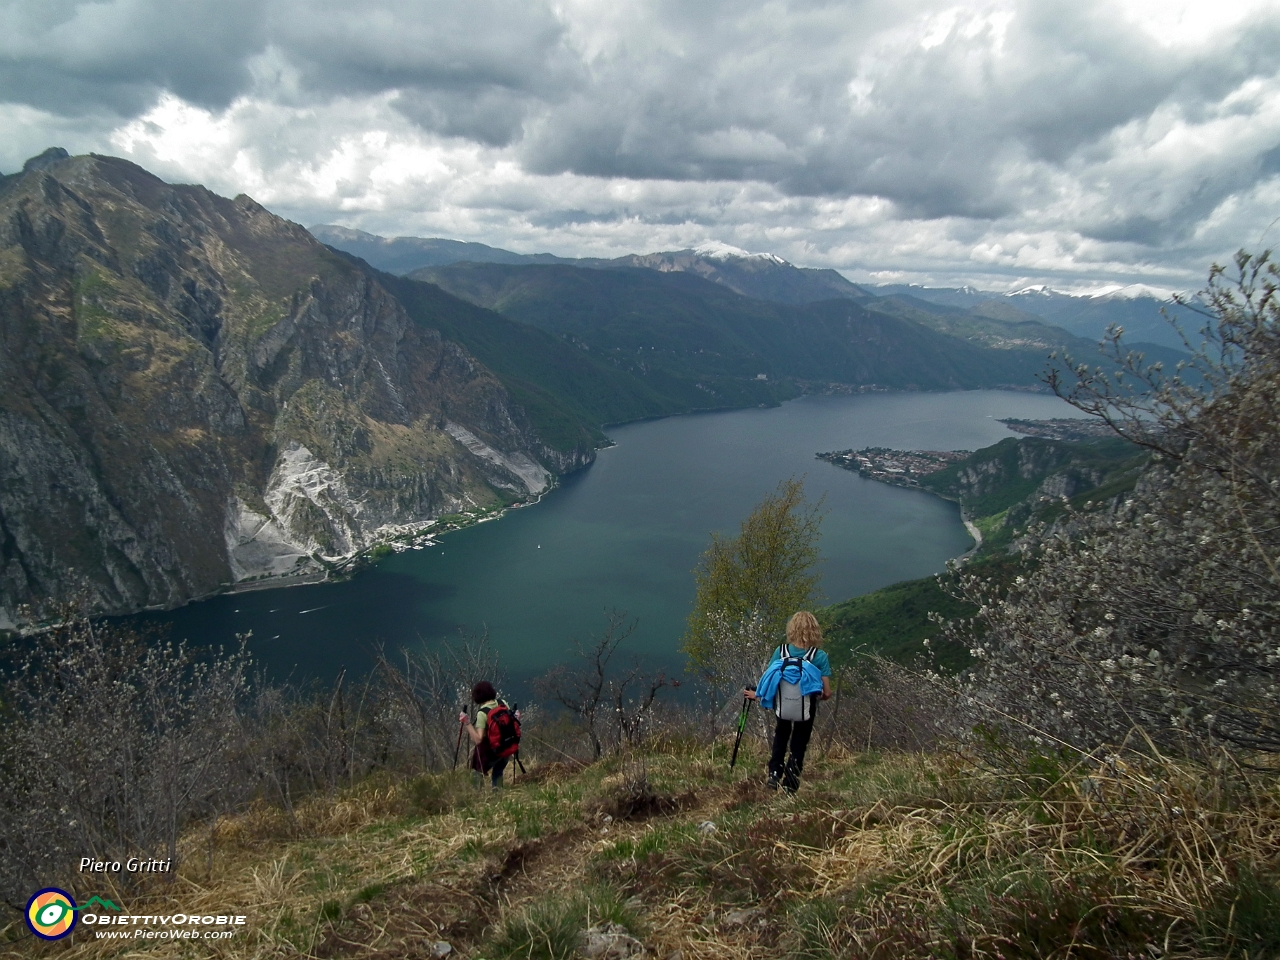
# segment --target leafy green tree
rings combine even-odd
[[[819,576],[814,568],[819,557],[818,543],[822,517],[821,500],[811,504],[806,498],[802,481],[792,478],[780,483],[743,521],[738,537],[723,537],[713,533],[711,543],[694,570],[697,592],[682,645],[692,669],[711,677],[722,674],[725,630],[764,639],[765,644],[781,637],[788,616],[814,602]]]

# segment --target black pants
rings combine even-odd
[[[501,788],[503,781],[503,775],[509,762],[510,758],[501,758],[491,761],[482,745],[477,745],[473,751],[470,766],[481,782],[486,774],[491,774],[491,782],[494,789]]]
[[[768,773],[771,781],[780,782],[783,788],[793,794],[798,788],[806,751],[813,730],[815,710],[810,719],[805,721],[789,721],[778,719],[776,724],[771,756],[768,766]],[[791,756],[787,756],[789,746]]]

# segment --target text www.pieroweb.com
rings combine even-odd
[[[189,939],[220,940],[232,938],[247,921],[247,917],[234,915],[124,915],[118,916],[87,914],[82,919],[83,925],[96,927],[95,935],[98,939],[161,940]]]

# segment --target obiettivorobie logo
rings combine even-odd
[[[33,895],[28,904],[26,915],[28,926],[36,936],[48,940],[58,940],[69,935],[76,926],[77,914],[96,905],[102,909],[119,912],[121,908],[111,901],[95,896],[79,907],[69,893],[57,888],[44,888]]]
[[[37,937],[47,940],[59,940],[69,935],[81,920],[87,926],[99,928],[95,935],[99,938],[126,939],[230,939],[247,920],[246,916],[227,913],[212,915],[178,913],[162,915],[139,915],[123,913],[121,907],[110,900],[95,895],[81,906],[65,890],[49,887],[37,891],[28,902],[26,917],[29,928]],[[115,917],[105,911],[115,911]]]
[[[83,906],[78,906],[70,894],[58,888],[45,888],[36,892],[29,901],[26,913],[28,926],[36,936],[46,940],[57,940],[68,936],[76,926],[78,912],[97,905],[104,909],[119,911],[119,907],[111,901],[94,896]]]

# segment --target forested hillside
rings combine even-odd
[[[586,270],[556,265],[460,264],[416,272],[414,278],[432,281],[454,295],[554,333],[629,371],[698,384],[709,399],[761,374],[771,380],[786,378],[825,389],[830,384],[899,389],[942,389],[1010,385],[1035,388],[1048,352],[1041,343],[1009,349],[989,348],[914,321],[870,311],[854,300],[834,299],[800,306],[749,299],[696,275],[645,270]]]

